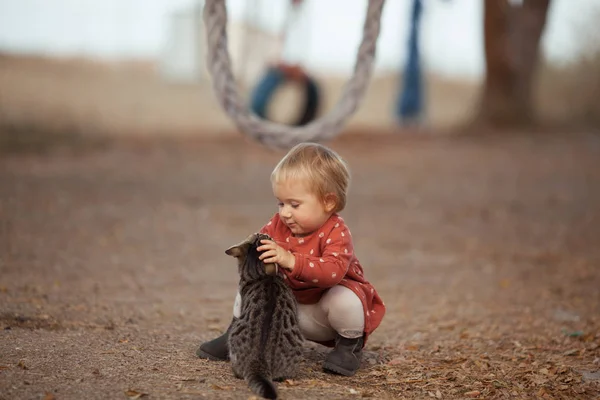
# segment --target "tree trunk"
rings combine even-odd
[[[534,118],[534,110],[532,92],[535,73],[539,57],[539,43],[545,26],[550,0],[523,0],[522,5],[511,5],[508,0],[485,0],[484,5],[484,40],[486,64],[486,74],[477,121],[485,125],[496,126],[516,126],[530,124]]]

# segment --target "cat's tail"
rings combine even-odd
[[[264,398],[269,399],[277,399],[278,395],[276,388],[272,381],[268,378],[261,366],[257,365],[258,368],[250,368],[250,372],[247,377],[248,384],[251,390],[258,395]]]

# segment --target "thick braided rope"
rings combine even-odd
[[[208,69],[212,76],[214,89],[221,105],[240,130],[262,143],[275,148],[289,148],[300,142],[327,140],[339,133],[347,121],[360,105],[369,83],[376,51],[376,44],[380,29],[380,21],[385,0],[368,0],[368,7],[363,30],[363,38],[359,48],[353,74],[345,86],[340,99],[328,114],[304,126],[294,127],[261,119],[250,111],[239,95],[237,86],[232,71],[227,42],[227,13],[225,0],[205,0],[204,17],[208,45],[207,57]]]

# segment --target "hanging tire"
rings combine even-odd
[[[257,115],[264,119],[269,119],[267,112],[268,106],[275,92],[281,85],[292,81],[296,81],[300,83],[304,90],[304,100],[302,108],[292,123],[293,126],[301,126],[310,122],[316,118],[320,103],[320,95],[318,86],[314,80],[298,67],[281,64],[268,68],[262,78],[252,92],[251,101],[251,110]]]

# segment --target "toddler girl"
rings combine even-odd
[[[353,376],[360,366],[362,350],[369,335],[378,327],[385,313],[385,305],[372,285],[364,277],[363,268],[354,254],[351,233],[338,213],[344,209],[350,180],[348,167],[338,154],[323,145],[312,143],[302,143],[292,148],[273,170],[271,180],[274,194],[277,199],[279,210],[260,231],[269,235],[274,241],[263,241],[258,250],[262,252],[260,259],[267,263],[277,263],[298,302],[298,316],[300,328],[306,339],[334,348],[327,356],[323,366],[325,371],[348,376]],[[228,331],[222,336],[202,344],[196,353],[199,357],[214,360],[224,360],[228,359],[227,342]],[[233,313],[235,318],[239,318],[242,298],[237,293]]]

